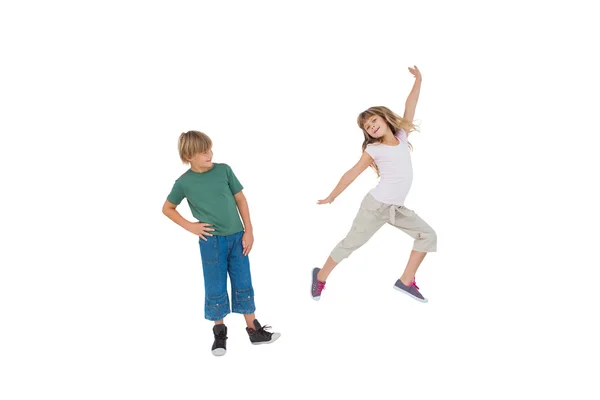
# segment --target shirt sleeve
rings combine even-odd
[[[365,152],[367,152],[374,160],[376,155],[376,150],[374,146],[370,145],[367,145]]]
[[[184,191],[182,186],[180,182],[177,180],[174,184],[171,191],[167,197],[167,200],[171,203],[177,205],[179,205],[181,202],[185,197]]]
[[[398,139],[404,142],[408,141],[407,140],[407,135],[404,129],[400,128],[396,133],[396,137],[398,137]]]
[[[235,195],[240,192],[243,188],[243,186],[239,181],[233,171],[229,165],[226,165],[227,175],[228,184],[232,194]]]

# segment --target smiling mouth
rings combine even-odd
[[[379,130],[380,128],[379,127],[377,128],[376,129],[374,132],[375,135]]]

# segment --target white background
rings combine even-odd
[[[465,399],[598,398],[600,391],[592,376],[598,376],[598,200],[598,105],[597,18],[586,2],[342,1],[254,2],[3,2],[0,11],[1,154],[0,399],[245,399],[374,398]],[[175,150],[179,133],[194,128],[212,136],[216,161],[230,164],[244,186],[256,232],[251,259],[258,319],[283,334],[279,341],[270,346],[250,346],[241,315],[228,316],[228,355],[213,358],[211,323],[203,319],[203,282],[197,239],[163,216],[160,209],[175,179],[185,170]],[[421,304],[391,289],[405,265],[413,240],[388,225],[334,271],[319,303],[308,295],[311,268],[322,265],[330,251],[348,230],[364,194],[378,182],[369,169],[331,205],[317,206],[359,157],[362,135],[355,122],[358,113],[372,105],[386,105],[401,114],[414,80],[406,67],[417,64],[424,78],[416,116],[422,132],[412,134],[414,183],[406,202],[438,232],[439,252],[426,257],[416,280],[430,303]],[[192,218],[184,201],[180,212]]]

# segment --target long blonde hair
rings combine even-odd
[[[369,135],[364,128],[366,122],[371,116],[376,115],[384,119],[391,131],[395,134],[399,129],[403,129],[407,135],[411,132],[419,130],[418,126],[406,120],[386,107],[384,106],[375,106],[369,108],[358,115],[357,120],[358,125],[362,131],[364,136],[364,140],[362,146],[362,151],[364,152],[369,144],[378,143],[382,142],[384,138],[374,138]],[[377,166],[374,161],[370,166],[374,169],[378,176],[380,176],[380,174]],[[412,143],[408,142],[409,149],[413,150]]]

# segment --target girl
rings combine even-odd
[[[335,266],[368,241],[386,222],[398,228],[414,238],[414,245],[404,272],[396,282],[394,288],[421,302],[427,302],[420,292],[415,282],[416,271],[427,253],[436,251],[437,238],[434,230],[413,211],[404,206],[404,201],[410,189],[413,175],[410,154],[412,147],[408,141],[408,134],[418,129],[412,124],[420,91],[422,79],[419,69],[415,66],[408,71],[415,76],[415,83],[406,101],[404,116],[401,117],[385,107],[371,107],[358,116],[357,123],[364,133],[363,153],[357,164],[344,174],[338,184],[326,199],[317,201],[319,205],[331,203],[370,165],[380,177],[379,184],[365,196],[348,234],[334,249],[322,268],[314,268],[312,275],[312,284],[311,293],[314,300],[319,300],[327,279]]]

